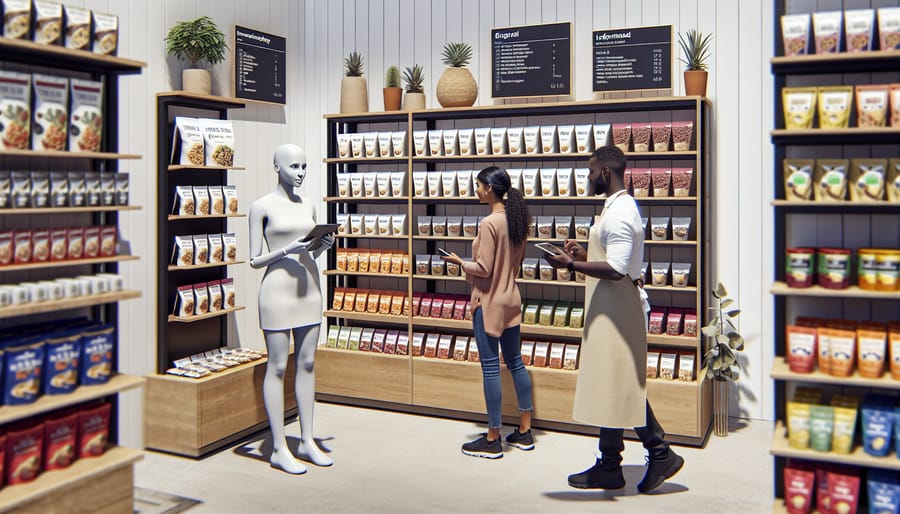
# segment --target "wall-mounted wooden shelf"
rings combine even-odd
[[[205,314],[188,317],[182,317],[171,315],[168,316],[168,322],[187,323],[192,323],[212,318],[224,316],[244,309],[247,307],[241,306],[225,309],[219,311],[211,312]]]

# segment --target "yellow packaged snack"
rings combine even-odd
[[[817,91],[815,87],[786,87],[782,89],[785,124],[785,129],[803,129],[812,128],[812,123],[816,105]]]
[[[856,85],[857,123],[858,127],[884,127],[887,123],[889,100],[889,85]]]
[[[814,196],[816,201],[842,201],[846,198],[847,192],[847,180],[849,161],[845,159],[818,159],[816,162]]]
[[[834,406],[834,413],[833,436],[831,452],[849,455],[852,451],[857,414],[857,408],[848,406]]]
[[[900,202],[900,158],[889,159],[886,181],[887,185],[887,197],[889,202]]]
[[[810,444],[810,404],[796,401],[790,401],[787,406],[787,417],[789,446],[793,448],[804,449],[808,449]]]
[[[885,191],[886,168],[888,163],[886,159],[851,159],[850,174],[848,183],[850,196],[850,200],[856,202],[879,202],[883,200]]]
[[[815,161],[811,159],[786,159],[783,161],[785,188],[785,199],[791,201],[805,201],[812,200],[813,194],[813,172],[815,165]]]
[[[852,104],[853,92],[853,86],[824,86],[818,88],[818,102],[819,128],[827,129],[840,128],[847,128],[849,125],[849,121]]]

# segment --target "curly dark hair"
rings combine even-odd
[[[527,233],[532,220],[521,190],[511,187],[511,181],[507,172],[503,169],[496,166],[490,166],[478,172],[477,179],[484,184],[492,186],[493,191],[498,199],[506,198],[504,202],[510,240],[516,247],[527,239]]]
[[[609,168],[611,173],[615,173],[618,177],[623,178],[625,170],[627,166],[627,161],[625,156],[621,149],[613,145],[608,145],[599,148],[594,151],[591,158],[601,165]]]

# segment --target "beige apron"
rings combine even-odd
[[[586,313],[573,413],[573,418],[580,422],[597,426],[615,428],[642,427],[646,425],[646,331],[644,307],[638,289],[629,277],[616,281],[587,277],[585,292]],[[591,227],[587,261],[606,261],[606,256],[600,244],[600,221],[606,208]]]

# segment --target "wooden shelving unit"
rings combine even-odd
[[[223,267],[233,265],[238,265],[246,263],[246,261],[240,260],[234,260],[236,261],[231,261],[212,263],[180,266],[176,265],[169,265],[167,269],[169,271],[187,271],[200,269],[215,268]]]
[[[851,319],[858,321],[888,321],[895,318],[900,301],[900,292],[867,291],[856,286],[857,249],[862,248],[897,248],[900,243],[893,229],[881,234],[880,227],[896,223],[900,205],[886,202],[860,203],[847,201],[825,202],[786,201],[783,167],[784,158],[797,159],[895,157],[900,139],[900,127],[857,127],[855,108],[848,129],[787,129],[784,123],[782,88],[789,86],[818,86],[832,84],[857,85],[885,83],[883,72],[895,73],[900,65],[900,51],[873,51],[784,57],[783,41],[776,28],[774,49],[776,56],[770,60],[774,89],[774,126],[770,134],[774,150],[772,168],[768,171],[775,184],[771,205],[774,213],[773,258],[776,280],[770,289],[774,305],[773,341],[769,346],[774,355],[771,376],[774,381],[776,427],[770,450],[774,460],[774,512],[785,512],[784,470],[787,459],[800,459],[814,465],[819,462],[859,466],[864,477],[867,468],[900,470],[896,453],[884,458],[870,457],[859,446],[849,455],[790,448],[785,431],[789,394],[793,385],[799,384],[839,388],[842,394],[860,397],[873,392],[896,394],[900,384],[887,374],[878,379],[864,378],[855,372],[851,377],[835,377],[816,370],[811,373],[793,373],[785,361],[787,352],[786,327],[802,316]],[[828,289],[821,287],[791,288],[786,285],[785,258],[787,247],[847,247],[853,251],[851,287],[844,289]],[[775,0],[772,24],[778,28],[782,15],[804,12],[809,8],[783,0]],[[815,224],[840,226],[838,231],[810,230]],[[861,502],[859,511],[866,511]]]
[[[180,323],[193,323],[205,320],[224,316],[244,309],[247,307],[240,306],[236,307],[230,308],[204,314],[187,317],[182,317],[171,315],[167,318],[169,322]]]
[[[628,152],[631,161],[666,161],[695,170],[689,197],[644,197],[636,199],[647,217],[668,211],[670,216],[692,216],[692,241],[646,241],[647,256],[675,255],[694,263],[689,287],[647,287],[652,304],[696,308],[702,316],[704,312],[708,249],[705,219],[708,206],[703,203],[710,178],[709,101],[695,97],[666,98],[434,109],[396,114],[327,115],[328,156],[323,160],[328,170],[326,205],[330,221],[338,214],[405,214],[410,235],[393,238],[375,237],[338,237],[340,247],[401,250],[411,257],[411,273],[404,275],[336,271],[334,256],[325,274],[330,292],[337,287],[414,292],[468,295],[465,277],[416,274],[414,255],[434,255],[438,246],[462,255],[474,237],[418,236],[417,216],[474,215],[479,207],[476,196],[397,197],[338,197],[337,173],[376,172],[406,172],[406,191],[413,191],[412,171],[441,171],[461,165],[494,162],[511,167],[586,166],[589,153],[572,153],[416,156],[412,136],[414,131],[458,127],[459,121],[476,121],[485,127],[499,119],[504,126],[540,125],[543,116],[555,123],[564,116],[572,123],[608,123],[611,116],[627,113],[638,119],[671,111],[674,119],[692,119],[696,135],[688,152]],[[327,365],[317,358],[317,391],[330,398],[348,402],[389,401],[392,408],[435,408],[472,415],[484,411],[478,366],[402,356],[412,362],[403,367],[395,355],[386,361],[375,354],[342,350],[325,352]],[[708,431],[709,389],[704,380],[691,385],[654,383],[654,407],[667,431],[687,442],[702,444]],[[471,334],[471,321],[410,316],[388,316],[326,311],[328,322],[345,326],[388,326],[404,331]],[[569,424],[573,430],[589,430],[570,419],[576,373],[534,369],[531,377],[557,393],[536,402],[536,419]],[[407,147],[403,158],[338,158],[338,134],[405,130]],[[584,216],[598,214],[605,198],[593,196],[526,196],[533,213]],[[541,297],[581,304],[584,296],[584,283],[518,279],[526,302],[541,291]],[[574,344],[581,342],[583,329],[522,324],[521,337]],[[648,344],[696,352],[698,363],[702,358],[700,338],[648,336]],[[383,372],[406,384],[382,395]],[[563,238],[534,239],[529,241],[563,243]],[[379,373],[371,369],[367,359],[378,359]],[[539,257],[538,250],[528,244],[529,257]],[[667,410],[666,404],[678,405],[677,409]],[[353,373],[351,383],[341,382]]]
[[[0,512],[60,512],[75,509],[87,512],[130,512],[133,508],[133,464],[143,456],[141,451],[114,446],[118,439],[118,393],[143,387],[144,379],[117,372],[114,359],[114,372],[108,382],[100,385],[82,385],[69,394],[41,396],[29,405],[0,407],[0,425],[38,420],[41,416],[98,399],[106,400],[112,407],[109,431],[111,445],[102,456],[78,459],[67,469],[43,472],[31,482],[4,487],[0,492]],[[0,165],[5,169],[56,170],[61,163],[72,161],[85,170],[118,171],[118,161],[142,159],[142,155],[118,152],[119,75],[140,74],[147,63],[130,59],[0,37],[0,62],[16,64],[22,72],[69,76],[74,72],[104,82],[102,151],[95,152],[0,149]],[[89,309],[90,319],[116,326],[117,346],[124,343],[119,332],[117,302],[140,297],[141,291],[125,290],[116,292],[51,301],[6,306],[0,309],[0,323],[5,329],[26,322],[18,319],[24,316],[42,315],[41,320],[64,319],[74,309]],[[118,213],[140,210],[140,205],[106,207],[6,209],[0,210],[0,217],[13,216],[19,220],[36,215],[48,216],[49,222],[36,217],[27,220],[31,228],[45,228],[80,222],[62,218],[83,213],[76,220],[90,220],[90,226],[118,225]],[[117,263],[136,260],[138,256],[119,255],[110,257],[17,264],[0,267],[4,283],[49,279],[58,275],[55,269],[65,267],[84,267],[96,272],[117,272]]]

